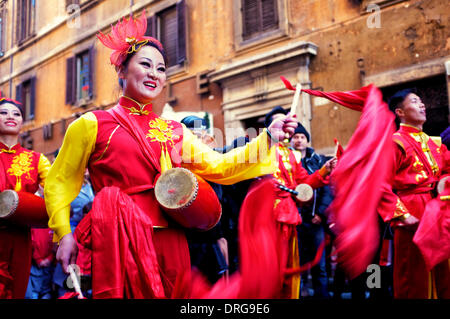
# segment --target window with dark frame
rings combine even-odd
[[[267,32],[273,30],[277,30],[279,27],[278,11],[277,0],[241,0],[242,24],[242,30],[243,32],[242,37],[244,41],[254,38]]]
[[[148,18],[147,23],[147,35],[157,38],[163,44],[168,60],[168,67],[183,65],[187,58],[186,49],[186,7],[185,0],[181,0],[174,5],[163,10]]]
[[[66,104],[75,105],[79,100],[87,101],[93,97],[93,74],[94,50],[92,47],[73,56],[67,59],[66,86]]]
[[[24,110],[24,121],[29,121],[34,119],[35,115],[36,81],[36,77],[32,77],[16,86],[16,99],[21,102]]]
[[[16,29],[16,39],[19,44],[26,40],[30,37],[34,35],[35,29],[36,0],[17,0],[17,6]]]

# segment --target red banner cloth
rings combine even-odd
[[[82,245],[88,248],[92,245],[92,272],[93,298],[124,298],[143,299],[164,298],[164,289],[161,281],[157,259],[153,242],[153,226],[150,218],[135,204],[131,198],[116,187],[105,187],[95,197],[92,209],[88,215],[81,221],[76,230],[76,236]]]
[[[450,200],[444,198],[450,195],[450,182],[447,181],[443,192],[436,198],[427,203],[424,213],[418,228],[413,238],[413,242],[418,246],[424,258],[427,269],[429,271],[441,262],[450,258]]]
[[[238,230],[240,255],[240,271],[233,274],[228,280],[222,279],[212,286],[200,274],[193,272],[191,278],[186,276],[177,282],[172,298],[240,299],[267,299],[278,298],[281,291],[285,268],[280,266],[280,260],[278,251],[280,239],[274,214],[274,205],[276,189],[274,178],[262,178],[255,182],[250,189],[241,207]]]
[[[329,209],[335,214],[337,234],[336,243],[338,259],[350,278],[354,278],[366,270],[367,265],[371,263],[379,243],[379,235],[377,219],[377,208],[382,192],[382,184],[387,181],[391,170],[392,163],[384,159],[392,158],[394,149],[392,140],[392,136],[395,131],[394,115],[382,99],[382,92],[372,84],[355,91],[339,92],[325,92],[310,90],[301,90],[309,94],[325,98],[354,110],[362,111],[359,123],[337,165],[331,176],[332,182],[335,186],[335,198]],[[283,76],[283,81],[288,89],[296,90]]]

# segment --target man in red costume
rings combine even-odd
[[[47,158],[42,154],[26,149],[19,144],[19,134],[23,124],[23,112],[21,104],[17,101],[3,97],[0,93],[0,192],[9,189],[27,192],[34,194],[38,190],[39,184],[43,186],[51,165]],[[0,219],[0,299],[24,299],[30,274],[32,251],[31,228],[14,224],[5,220]]]
[[[426,120],[426,109],[419,96],[410,89],[405,89],[394,94],[389,102],[389,106],[400,122],[400,129],[392,136],[396,147],[393,160],[394,165],[390,183],[385,186],[378,212],[386,222],[391,221],[394,228],[394,298],[450,298],[450,272],[448,260],[439,264],[430,271],[427,271],[423,256],[418,248],[413,242],[413,237],[422,218],[427,203],[434,197],[433,193],[437,183],[443,175],[449,172],[450,162],[444,159],[448,151],[438,138],[430,137],[421,130]]]
[[[281,189],[278,189],[274,208],[276,219],[279,224],[279,231],[280,263],[281,271],[286,272],[289,268],[299,268],[299,261],[297,235],[296,226],[301,224],[301,217],[298,211],[296,202],[293,198],[291,193]],[[307,172],[297,160],[292,149],[289,146],[289,141],[285,142],[279,142],[274,146],[276,159],[278,163],[277,169],[274,176],[278,184],[294,190],[297,185],[303,183],[308,184],[313,188],[317,188],[327,184],[325,178],[329,175],[336,164],[336,159],[334,158],[326,162],[322,168],[310,175]],[[282,293],[281,297],[295,299],[299,298],[300,278],[300,274],[293,274],[285,277]],[[280,116],[285,116],[289,112],[278,106],[273,109],[266,115],[265,122],[265,126],[267,127]]]

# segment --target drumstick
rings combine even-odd
[[[295,94],[294,97],[293,101],[291,105],[290,113],[293,115],[297,114],[296,113],[297,107],[299,103],[300,99],[300,95],[302,86],[299,82],[296,86]]]
[[[85,298],[84,297],[81,290],[79,280],[78,282],[78,278],[74,270],[72,265],[69,265],[68,268],[71,279],[72,280],[75,291],[79,294],[78,298],[81,299]]]
[[[293,100],[290,111],[291,116],[296,115],[297,112],[296,111],[299,104],[300,98],[301,89],[301,85],[299,82],[296,86],[296,88]],[[289,141],[289,133],[286,133],[285,136],[285,141],[283,141],[287,144]]]

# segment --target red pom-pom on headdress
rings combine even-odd
[[[139,51],[138,50],[150,41],[154,44],[162,51],[164,46],[156,39],[152,37],[144,36],[147,28],[147,20],[145,14],[145,10],[143,10],[140,18],[136,19],[131,17],[127,18],[122,18],[122,21],[119,20],[116,25],[112,27],[110,34],[106,35],[101,32],[96,37],[107,47],[113,50],[110,56],[111,65],[120,66],[126,59],[128,54]]]

